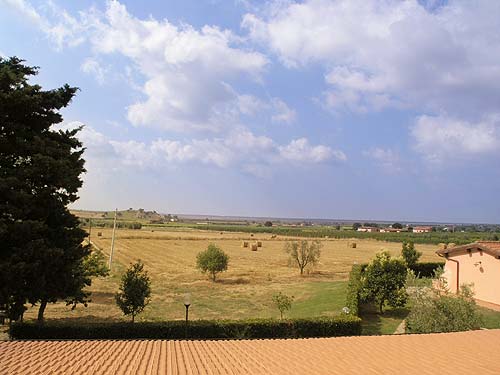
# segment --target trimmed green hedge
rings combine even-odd
[[[356,264],[352,266],[352,268],[349,277],[346,300],[346,305],[349,309],[351,314],[357,316],[359,311],[360,298],[361,280],[362,274],[367,265],[368,264]]]
[[[412,272],[413,270],[415,274],[416,275],[421,278],[424,277],[434,277],[435,273],[436,270],[440,267],[444,267],[445,263],[441,262],[426,262],[424,263],[417,263],[413,266],[411,268]]]
[[[211,321],[189,321],[188,339],[240,339],[328,337],[361,335],[361,319],[351,316],[343,316],[341,317],[308,319],[274,320]],[[110,323],[56,323],[48,322],[43,325],[38,325],[34,323],[14,323],[10,330],[10,334],[13,339],[152,339],[185,339],[185,321],[167,321],[165,322],[146,322],[130,323],[126,322]]]

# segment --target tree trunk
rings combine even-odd
[[[303,276],[303,273],[304,267],[301,266],[300,269],[300,275]]]
[[[212,281],[215,282],[216,278],[216,273],[212,273]]]
[[[380,314],[383,314],[383,306],[384,302],[382,302],[384,301],[380,302],[379,307]]]
[[[135,314],[132,314],[132,323],[134,323],[135,319]]]
[[[42,300],[39,308],[38,315],[37,319],[39,324],[42,324],[44,320],[44,312],[47,305],[47,301],[46,300]]]

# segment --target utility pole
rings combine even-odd
[[[89,218],[89,226],[88,239],[88,243],[91,244],[91,234],[92,224],[92,220],[93,219]]]
[[[111,270],[113,254],[114,250],[115,234],[116,228],[117,210],[116,208],[115,211],[113,228],[111,246],[111,248],[109,260],[109,264],[108,268]]]

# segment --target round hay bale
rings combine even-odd
[[[249,247],[249,243],[246,241],[242,241],[242,245],[240,245],[244,248],[245,248]]]
[[[448,243],[447,246],[447,248],[452,248],[456,246],[456,244],[454,243]]]
[[[443,243],[439,243],[439,245],[438,243],[439,249],[447,249],[447,244]]]
[[[257,241],[256,245],[257,243],[257,247],[262,247],[262,241]]]
[[[357,248],[357,243],[356,242],[352,242],[350,246],[352,248]]]
[[[253,233],[249,235],[252,237],[255,235]]]
[[[257,244],[252,244],[251,247],[251,251],[257,251],[258,247]]]
[[[97,232],[97,236],[100,237],[102,236],[102,232]]]
[[[275,239],[277,237],[274,233],[271,237],[271,239]]]

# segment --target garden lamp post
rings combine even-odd
[[[191,304],[191,295],[190,293],[186,293],[184,296],[184,305],[186,310],[185,321],[185,337],[187,340],[188,334],[188,316],[189,308]]]

